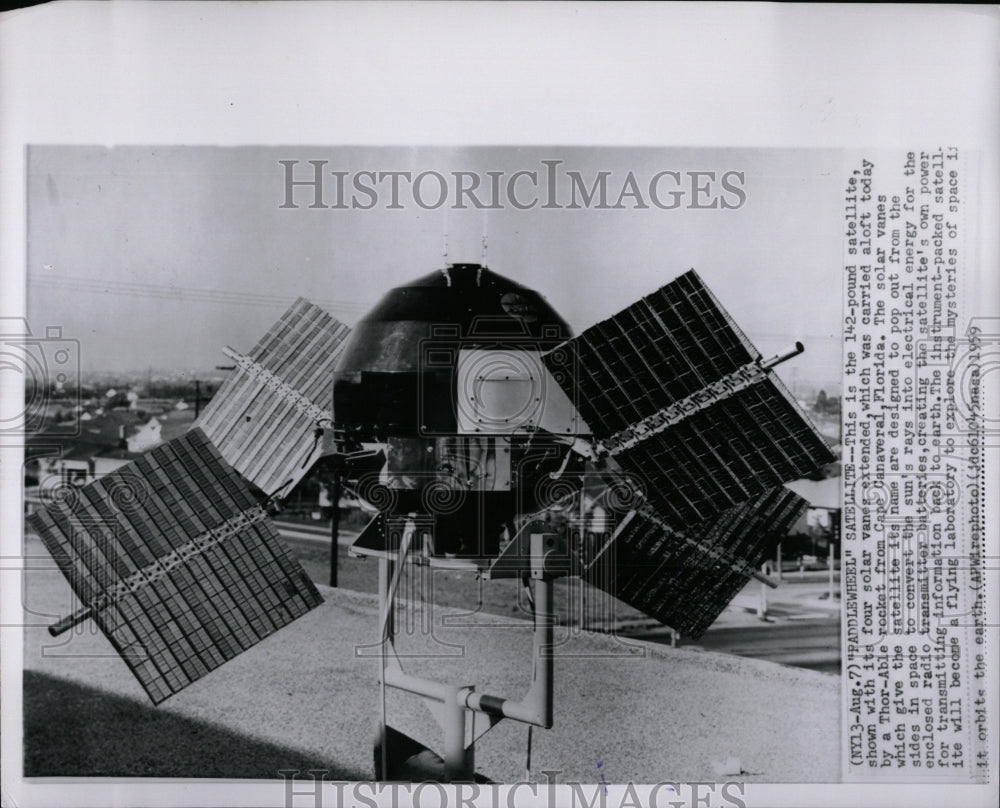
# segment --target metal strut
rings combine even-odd
[[[389,665],[394,632],[395,587],[399,578],[399,570],[392,567],[397,563],[404,564],[413,524],[408,522],[397,559],[381,556],[379,562],[381,629],[384,651],[381,657],[382,714],[382,738],[386,739],[385,688],[390,687],[440,703],[442,710],[436,711],[444,733],[444,772],[446,781],[472,781],[475,772],[474,741],[466,743],[467,712],[479,713],[489,717],[491,725],[504,718],[548,729],[553,725],[553,657],[555,616],[553,605],[553,583],[557,570],[546,568],[546,534],[532,533],[530,539],[531,576],[535,582],[532,680],[527,693],[520,701],[478,692],[472,687],[451,685],[408,674],[401,669],[394,655]],[[382,740],[382,773],[388,773],[387,744]]]

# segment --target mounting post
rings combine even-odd
[[[378,588],[380,612],[380,694],[381,708],[379,716],[380,737],[380,751],[381,759],[377,764],[380,768],[382,778],[385,779],[389,770],[388,725],[386,714],[386,689],[388,685],[387,676],[389,672],[388,661],[394,634],[394,599],[391,585],[394,563],[389,557],[380,557],[378,561]]]
[[[338,587],[338,568],[340,508],[339,504],[342,490],[340,471],[334,471],[332,479],[328,487],[328,491],[331,503],[331,549],[329,579],[329,586]]]
[[[460,702],[459,687],[451,687],[444,702],[444,718],[443,722],[444,738],[444,757],[445,777],[448,782],[465,781],[474,781],[474,744],[465,745],[467,708]]]
[[[553,605],[553,580],[565,573],[566,565],[550,534],[533,533],[530,537],[530,574],[535,581],[532,680],[524,699],[517,701],[479,692],[468,686],[457,687],[408,674],[397,665],[389,665],[389,652],[394,636],[394,603],[392,582],[396,565],[405,562],[383,555],[379,557],[379,588],[383,646],[381,672],[383,687],[390,687],[441,703],[443,709],[435,712],[444,732],[444,774],[448,781],[472,781],[475,771],[474,738],[467,742],[468,711],[474,711],[490,716],[493,721],[506,718],[548,729],[553,725],[553,700],[554,678],[553,658],[555,615]],[[388,736],[384,712],[381,723],[383,739]],[[382,759],[382,772],[389,771],[388,759]],[[387,754],[383,743],[383,755]]]
[[[380,602],[380,618],[384,633],[385,641],[391,644],[395,637],[394,624],[394,600],[391,588],[392,580],[397,562],[393,559],[384,556],[379,558],[378,575],[378,587]],[[383,660],[388,658],[383,654]]]

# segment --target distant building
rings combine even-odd
[[[841,487],[842,478],[838,476],[817,480],[804,479],[786,483],[785,487],[802,497],[808,504],[806,511],[792,527],[788,533],[812,537],[814,547],[828,548],[831,542],[839,542],[840,518],[842,506]]]
[[[128,450],[135,452],[144,452],[162,443],[167,442],[187,432],[193,425],[195,420],[193,410],[187,409],[178,409],[160,414],[153,417],[140,427],[136,431],[128,440]]]
[[[130,402],[130,409],[147,413],[148,414],[158,414],[169,410],[174,409],[176,403],[175,399],[169,398],[141,397],[141,396]]]
[[[786,487],[806,500],[811,508],[825,510],[831,512],[841,510],[841,477],[831,477],[817,481],[806,479],[798,480],[784,484]]]
[[[87,422],[81,424],[79,437],[75,442],[99,445],[113,448],[121,445],[124,440],[142,425],[143,420],[137,413],[127,410],[118,409],[107,411],[97,410],[89,420],[81,418]]]
[[[82,487],[128,463],[141,457],[141,453],[131,452],[126,448],[83,442],[78,442],[64,447],[61,454],[33,458],[25,466],[25,511],[29,514],[46,505],[55,497],[59,497],[59,490],[69,487]],[[53,448],[46,445],[47,450]]]
[[[195,421],[193,410],[174,410],[144,421],[135,410],[117,409],[88,417],[88,412],[80,416],[78,435],[66,435],[65,430],[44,432],[31,436],[26,447],[25,480],[25,507],[28,514],[49,502],[64,486],[81,487],[139,458],[147,451],[188,431]]]

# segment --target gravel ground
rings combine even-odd
[[[377,607],[373,595],[320,587],[327,603],[155,708],[104,639],[88,620],[74,635],[51,639],[45,630],[49,617],[30,618],[25,639],[25,755],[27,776],[101,774],[118,776],[277,777],[279,768],[326,768],[333,778],[363,779],[372,776],[372,745],[380,706],[376,660],[356,656],[357,650],[377,637]],[[721,779],[715,763],[738,758],[742,780],[773,783],[834,782],[839,779],[839,679],[828,675],[689,648],[673,648],[563,628],[556,663],[555,727],[534,731],[531,776],[542,781],[542,770],[559,770],[559,781],[597,782],[602,772],[609,782]],[[475,684],[480,691],[519,699],[530,679],[531,641],[529,625],[518,618],[479,614],[459,620],[455,609],[434,610],[432,632],[411,630],[401,621],[400,652],[433,655],[403,659],[404,669],[448,682]],[[527,729],[505,720],[477,742],[477,770],[494,781],[511,782],[524,776]],[[55,570],[30,573],[27,607],[38,615],[62,615],[70,607],[69,589]],[[435,746],[440,734],[419,698],[391,693],[388,704],[391,725]],[[461,625],[441,625],[445,613]]]

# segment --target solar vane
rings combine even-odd
[[[391,291],[352,331],[322,310],[300,298],[246,356],[226,349],[235,366],[194,429],[29,519],[82,602],[155,702],[161,701],[320,603],[319,593],[283,546],[270,519],[250,492],[249,482],[272,500],[289,494],[320,455],[333,454],[336,477],[378,513],[350,550],[377,557],[380,565],[382,685],[422,695],[445,730],[441,779],[471,777],[474,739],[504,717],[543,727],[552,726],[552,580],[572,574],[679,631],[697,637],[720,615],[804,508],[805,502],[782,486],[834,458],[771,368],[803,349],[765,361],[693,270],[572,339],[566,322],[537,293],[476,264],[455,264]],[[406,675],[394,651],[393,614],[400,564],[409,561],[475,570],[484,578],[517,577],[533,582],[535,662],[527,694],[518,701]],[[629,485],[630,499],[596,541],[585,539],[566,502],[583,502],[586,476],[595,471]],[[393,749],[410,748],[384,720],[375,759],[377,778],[397,776]]]
[[[640,506],[620,522],[615,533],[588,561],[583,577],[589,583],[688,636],[697,638],[711,625],[754,574],[767,553],[771,551],[806,506],[806,501],[782,487],[776,487],[759,497],[727,510],[707,521],[684,529],[672,529],[655,510],[647,505]]]
[[[198,424],[232,466],[269,496],[280,496],[288,494],[307,472],[323,448],[315,435],[318,426],[331,426],[330,397],[333,371],[349,329],[322,309],[300,297],[247,355],[242,355],[228,348],[225,353],[235,362],[236,368],[205,409]]]
[[[70,621],[91,617],[114,646],[154,703],[159,703],[321,603],[317,589],[280,540],[272,521],[250,493],[245,481],[226,463],[201,431],[196,429],[149,452],[141,458],[81,488],[28,518],[28,526],[38,533],[85,609]]]
[[[772,370],[776,361],[766,362],[693,270],[544,356],[547,366],[567,393],[575,397],[598,443],[598,452],[609,454],[632,479],[646,500],[635,523],[591,562],[586,576],[617,597],[687,634],[698,637],[751,578],[770,543],[797,518],[806,503],[788,491],[776,499],[774,486],[807,475],[834,456]],[[650,534],[675,539],[651,543]],[[718,576],[725,569],[739,570],[739,575]],[[706,590],[706,578],[719,584]],[[712,538],[709,547],[697,539]]]
[[[828,447],[777,378],[693,270],[663,288],[545,355],[546,364],[567,392],[574,395],[601,448],[645,485],[645,492],[670,524],[680,527],[706,519],[786,481],[798,478],[833,459]]]

